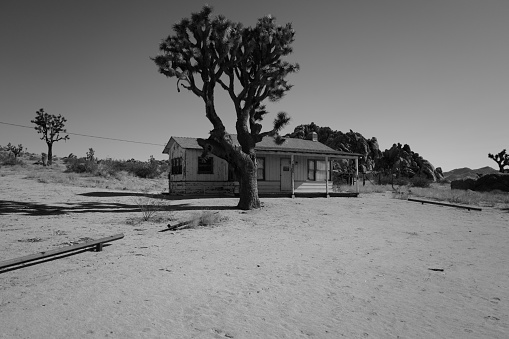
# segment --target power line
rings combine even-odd
[[[77,133],[65,132],[67,134],[80,136],[94,138],[110,140],[125,142],[135,143],[142,144],[160,146],[164,146],[166,145],[160,144],[150,143],[137,141],[121,139],[97,136],[82,134]],[[8,125],[27,128],[33,129],[35,127],[31,126],[28,126],[16,124],[1,122],[0,123],[1,124]]]

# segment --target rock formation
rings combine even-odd
[[[412,177],[416,175],[421,175],[433,181],[442,180],[443,176],[441,168],[436,168],[428,161],[422,158],[419,154],[412,151],[409,145],[394,144],[391,149],[381,152],[376,137],[368,139],[363,136],[359,133],[351,130],[346,133],[339,131],[334,131],[328,127],[321,127],[313,123],[307,125],[301,125],[295,128],[293,133],[286,135],[286,137],[306,139],[311,132],[316,132],[318,136],[318,141],[336,150],[362,154],[362,158],[359,161],[360,170],[371,171],[383,171],[395,173],[397,176]]]
[[[483,175],[476,180],[473,179],[455,180],[451,182],[451,189],[458,189],[480,191],[490,191],[497,190],[505,192],[509,192],[509,174],[497,173],[499,174],[489,174]]]
[[[334,131],[328,127],[322,127],[318,126],[312,122],[310,125],[301,125],[296,127],[293,133],[287,135],[286,137],[305,139],[312,132],[316,132],[318,136],[318,141],[338,151],[350,152],[362,154],[362,158],[359,161],[359,166],[367,171],[374,170],[376,161],[380,158],[381,154],[378,143],[376,138],[367,139],[357,132],[350,131],[346,133],[339,131]]]

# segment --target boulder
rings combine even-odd
[[[451,189],[473,190],[474,190],[476,180],[468,178],[468,179],[453,180],[451,183]]]
[[[505,174],[499,173],[501,174],[492,174],[484,175],[477,179],[475,185],[475,191],[489,191],[498,190],[506,192],[509,192],[509,174]]]
[[[488,174],[482,176],[476,180],[470,178],[461,180],[455,180],[451,182],[451,189],[458,189],[478,191],[488,192],[489,191],[497,190],[505,192],[509,192],[509,174],[497,173],[499,174]]]

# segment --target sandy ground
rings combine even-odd
[[[17,174],[0,177],[0,261],[119,233],[126,237],[107,246],[100,252],[87,251],[13,270],[0,270],[0,338],[432,338],[509,338],[509,211],[485,207],[482,212],[391,199],[390,194],[366,194],[356,198],[262,199],[263,209],[247,212],[234,210],[237,199],[194,199],[169,201],[172,212],[161,212],[163,217],[173,216],[172,224],[185,221],[206,208],[227,219],[217,226],[166,232],[166,222],[131,222],[140,216],[131,192],[36,183]]]

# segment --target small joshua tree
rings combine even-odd
[[[23,147],[22,144],[20,144],[17,146],[11,145],[11,143],[9,143],[6,148],[6,149],[14,155],[16,161],[18,157],[18,156],[22,155],[23,151]]]
[[[490,153],[489,152],[488,157],[492,159],[498,164],[499,168],[499,172],[504,173],[505,170],[504,169],[505,166],[509,166],[509,154],[506,153],[506,149],[503,149],[502,151],[495,155]]]
[[[66,133],[66,129],[64,127],[67,120],[63,116],[59,115],[51,115],[47,113],[41,108],[40,110],[36,112],[37,115],[34,120],[31,120],[32,123],[36,124],[35,130],[43,135],[40,139],[45,141],[48,147],[47,160],[47,164],[50,165],[52,164],[53,155],[52,151],[53,143],[61,140],[65,140],[69,139],[69,135],[61,136],[60,133]]]
[[[92,149],[94,148],[89,148],[89,150],[86,154],[86,159],[89,161],[94,161],[95,157],[94,159],[95,151]]]

